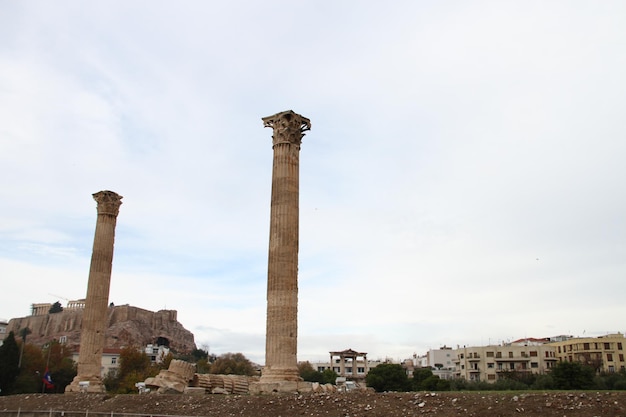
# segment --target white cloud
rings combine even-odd
[[[56,301],[48,292],[78,299],[84,296],[96,213],[92,193],[108,188],[125,196],[118,220],[111,300],[149,309],[178,309],[180,321],[216,352],[240,351],[262,362],[271,164],[271,130],[262,128],[261,117],[290,108],[312,119],[313,127],[304,139],[301,155],[300,352],[304,359],[326,358],[328,351],[350,347],[377,357],[404,357],[441,344],[467,344],[596,329],[620,330],[624,237],[624,130],[626,61],[622,46],[626,15],[622,2],[439,3],[431,6],[407,1],[385,9],[372,2],[297,3],[271,2],[262,5],[244,1],[226,4],[187,3],[174,6],[119,2],[85,6],[71,2],[8,5],[0,18],[0,102],[0,175],[6,179],[0,198],[1,277],[27,283],[0,312],[0,316],[24,316],[31,302]]]

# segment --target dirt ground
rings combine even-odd
[[[231,416],[246,417],[284,417],[295,416],[358,417],[431,416],[442,417],[457,416],[504,417],[508,416],[577,417],[626,417],[626,392],[622,391],[607,392],[549,392],[515,393],[493,392],[391,393],[358,392],[325,394],[278,394],[257,396],[247,395],[206,395],[202,396],[145,394],[141,395],[65,394],[29,394],[0,397],[0,412],[21,409],[22,412],[35,410],[109,412],[160,415],[223,417]]]

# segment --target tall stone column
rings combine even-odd
[[[66,392],[76,392],[80,391],[95,392],[104,392],[105,388],[101,379],[101,363],[108,318],[108,303],[114,246],[116,221],[121,203],[122,196],[110,191],[101,191],[92,195],[97,203],[97,212],[98,212],[85,305],[83,314],[77,374],[72,383],[66,387]],[[81,386],[80,382],[89,382],[88,386]]]
[[[298,254],[299,230],[299,154],[302,137],[311,127],[310,120],[292,111],[286,111],[262,119],[265,127],[273,128],[273,161],[268,272],[267,302],[266,345],[265,365],[260,382],[301,381],[297,367]]]

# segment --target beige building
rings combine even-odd
[[[580,362],[591,366],[598,372],[615,372],[626,369],[624,346],[626,345],[626,340],[623,333],[617,333],[599,337],[575,338],[549,343],[556,351],[556,356],[559,361]]]
[[[511,372],[543,374],[550,370],[558,360],[556,356],[556,347],[541,343],[534,343],[527,341],[519,341],[511,344],[470,347],[465,347],[454,350],[455,377],[471,381],[481,381],[494,382],[499,379],[507,377]]]

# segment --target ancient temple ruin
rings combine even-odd
[[[71,384],[66,387],[66,392],[106,392],[100,376],[101,358],[104,347],[108,303],[113,256],[116,221],[121,203],[122,196],[110,191],[100,191],[92,195],[97,203],[97,218],[83,319],[81,331],[81,346],[78,363],[77,374]]]
[[[298,256],[299,234],[299,155],[301,142],[305,132],[311,129],[310,120],[294,112],[289,110],[262,119],[265,127],[273,128],[273,161],[268,269],[265,367],[262,369],[261,383],[296,382],[301,381],[297,367],[297,321],[298,299]]]

